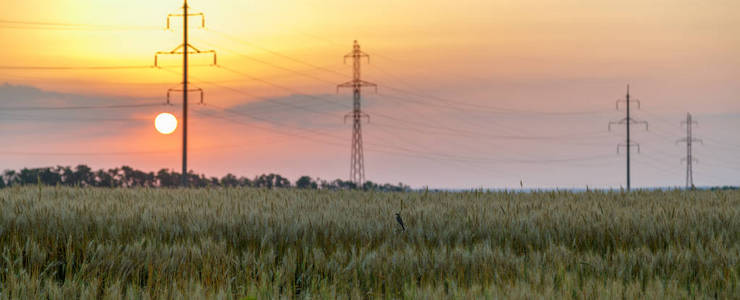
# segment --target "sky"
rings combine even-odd
[[[615,101],[624,98],[629,83],[632,97],[640,101],[639,109],[633,105],[633,118],[649,122],[648,128],[633,126],[632,137],[641,147],[633,156],[633,187],[678,186],[684,185],[686,145],[675,142],[687,134],[681,122],[689,111],[697,122],[693,135],[704,142],[694,145],[696,186],[737,185],[740,172],[740,83],[740,1],[569,1],[557,0],[517,1],[346,1],[330,0],[280,1],[188,1],[192,11],[205,13],[206,28],[199,28],[200,17],[191,18],[190,42],[196,49],[217,51],[219,66],[211,66],[212,55],[191,55],[189,82],[204,91],[204,104],[192,93],[189,126],[189,169],[219,178],[227,173],[250,177],[271,171],[295,179],[304,174],[324,179],[349,178],[351,127],[343,118],[352,108],[351,90],[337,91],[336,85],[351,80],[353,67],[342,60],[356,39],[371,59],[362,63],[362,79],[379,85],[378,91],[364,89],[362,104],[371,121],[362,125],[367,180],[442,188],[520,188],[520,182],[529,188],[618,188],[625,185],[625,156],[616,146],[624,142],[624,127],[607,125],[625,117],[623,107],[615,108]],[[85,164],[97,169],[127,165],[152,172],[164,168],[180,171],[181,128],[170,135],[159,134],[152,123],[158,113],[169,112],[181,118],[181,94],[173,94],[170,105],[165,105],[167,89],[180,87],[181,56],[160,56],[160,68],[152,68],[155,51],[170,51],[182,42],[182,21],[173,17],[170,30],[165,29],[167,14],[179,12],[182,1],[107,0],[3,1],[0,19],[0,131],[4,143],[0,153],[0,169]]]

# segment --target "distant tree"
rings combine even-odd
[[[291,183],[290,180],[279,175],[275,175],[274,180],[274,186],[278,188],[287,188],[291,187]]]
[[[357,187],[355,183],[350,181],[346,181],[341,179],[337,179],[325,185],[326,188],[334,190],[337,189],[356,189]]]
[[[378,185],[374,183],[371,181],[367,181],[363,184],[362,189],[365,190],[373,190],[378,189]]]
[[[84,186],[91,185],[94,181],[94,174],[89,166],[83,164],[79,164],[81,165],[76,166],[72,174],[75,179],[75,185]]]
[[[115,188],[123,186],[121,171],[119,168],[112,168],[107,170],[107,172],[106,172],[111,179],[111,187]]]
[[[53,168],[47,167],[48,168],[43,168],[39,169],[38,175],[38,179],[42,184],[49,185],[55,185],[61,182],[61,176],[59,173],[57,168]]]
[[[11,186],[15,184],[18,184],[17,180],[17,174],[15,170],[5,170],[2,176],[6,186]]]
[[[269,188],[273,188],[274,184],[274,174],[263,174],[254,179],[254,186],[257,187]]]
[[[250,187],[254,186],[253,181],[248,178],[244,177],[240,177],[239,180],[239,186],[244,187]]]
[[[104,171],[106,170],[101,169],[95,172],[95,182],[94,186],[99,187],[103,187],[110,188],[115,186],[114,179],[109,172]]]
[[[316,181],[314,181],[311,177],[307,176],[302,176],[296,181],[295,185],[297,188],[304,189],[317,189],[318,185]]]
[[[288,179],[276,174],[271,173],[269,174],[263,174],[255,178],[253,182],[253,187],[259,187],[272,189],[273,188],[286,188],[291,186],[291,182]]]
[[[38,181],[38,170],[36,169],[32,169],[22,168],[18,174],[18,180],[21,185],[28,185]]]
[[[110,188],[127,187],[178,187],[181,183],[182,174],[166,169],[162,169],[157,172],[146,172],[126,166],[106,170],[102,169],[95,171],[86,165],[80,164],[73,168],[66,166],[62,166],[38,168],[25,168],[17,172],[13,170],[5,170],[0,177],[0,188],[16,185],[34,185],[40,183],[46,185],[87,186]],[[288,188],[293,186],[290,180],[278,174],[273,173],[260,175],[251,180],[245,177],[237,177],[230,173],[220,179],[216,177],[210,177],[190,171],[187,175],[188,185],[195,188],[215,186],[235,187]],[[387,184],[382,185],[369,181],[358,187],[353,182],[339,179],[330,182],[319,178],[314,179],[309,176],[302,176],[295,182],[295,187],[302,189],[356,189],[390,191],[405,191],[411,189],[401,183],[397,185]]]
[[[171,172],[167,169],[162,169],[157,172],[156,176],[157,186],[162,187],[176,187],[180,182],[180,173]]]
[[[221,185],[225,187],[236,187],[240,185],[239,179],[234,175],[230,173],[229,173],[222,177],[221,180]]]

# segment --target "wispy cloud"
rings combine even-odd
[[[13,135],[20,135],[27,136],[32,135],[65,134],[85,137],[110,135],[117,130],[138,127],[149,123],[145,117],[161,109],[156,106],[157,102],[153,99],[67,93],[44,90],[33,86],[23,85],[14,85],[6,83],[0,86],[0,122],[6,123],[6,130],[10,129]]]
[[[252,101],[233,106],[228,110],[247,116],[251,117],[255,120],[268,123],[274,126],[285,127],[312,128],[333,128],[344,127],[342,122],[344,115],[351,112],[352,108],[351,96],[343,95],[319,94],[312,95],[296,94],[282,97],[267,98],[257,101]],[[363,103],[364,107],[372,107],[372,103]]]

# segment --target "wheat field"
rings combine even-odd
[[[605,298],[740,298],[740,191],[638,191],[627,194],[620,192],[544,192],[522,193],[492,192],[419,192],[397,193],[284,189],[114,189],[19,186],[0,190],[0,298],[5,299],[125,299],[169,299],[192,298],[225,299],[311,298],[571,298],[582,299]],[[400,211],[408,230],[400,231],[393,214]]]

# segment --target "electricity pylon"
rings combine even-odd
[[[632,118],[630,114],[630,103],[635,102],[638,106],[638,110],[640,107],[640,101],[635,99],[630,99],[629,85],[627,85],[626,99],[621,99],[616,101],[616,109],[619,110],[619,103],[626,103],[626,117],[619,121],[613,121],[609,123],[609,130],[611,131],[612,125],[625,125],[626,129],[626,143],[617,145],[617,153],[619,153],[622,147],[626,148],[626,185],[627,191],[631,191],[631,148],[635,146],[640,153],[640,145],[631,141],[630,130],[631,125],[645,125],[647,131],[648,129],[648,123],[645,121],[640,121]]]
[[[337,93],[340,88],[352,88],[353,92],[353,111],[345,116],[345,122],[348,117],[351,117],[353,121],[353,126],[350,169],[350,181],[354,183],[357,187],[361,187],[365,182],[364,159],[361,124],[363,118],[367,118],[368,122],[370,118],[368,114],[361,111],[361,90],[365,87],[373,87],[377,90],[377,85],[369,82],[361,80],[361,62],[362,58],[366,58],[369,64],[369,55],[361,51],[360,44],[355,40],[353,46],[353,51],[343,57],[345,62],[349,58],[353,58],[353,80],[341,84],[337,86]]]
[[[692,131],[692,126],[699,123],[694,121],[691,114],[687,112],[687,116],[686,120],[681,122],[681,124],[686,126],[687,130],[687,134],[685,138],[676,141],[676,143],[686,143],[687,151],[686,157],[682,158],[681,161],[686,161],[686,189],[694,189],[693,176],[693,162],[699,162],[693,157],[692,146],[693,142],[698,142],[703,144],[703,141],[700,139],[693,138]]]
[[[203,13],[189,13],[189,7],[186,0],[184,0],[181,14],[168,14],[167,19],[167,29],[170,29],[170,18],[175,17],[183,17],[183,43],[170,51],[162,51],[156,52],[154,59],[154,65],[158,68],[158,55],[178,55],[182,54],[183,58],[183,72],[182,89],[169,89],[167,92],[167,102],[169,105],[171,92],[182,92],[183,96],[182,129],[183,134],[182,141],[182,172],[181,183],[183,187],[188,187],[187,152],[187,137],[188,115],[188,92],[200,91],[201,103],[203,102],[203,90],[199,88],[193,89],[188,89],[188,54],[199,54],[208,53],[213,54],[213,65],[217,65],[217,58],[215,50],[210,50],[202,51],[191,45],[188,41],[188,18],[194,16],[201,16],[201,28],[205,28],[205,18]]]

